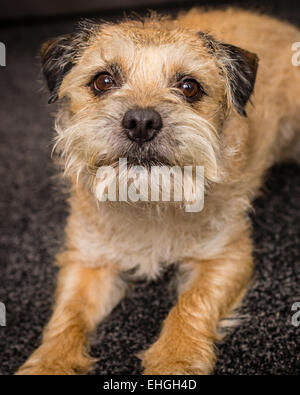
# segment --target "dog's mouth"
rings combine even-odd
[[[171,162],[170,158],[174,158],[174,153],[167,147],[163,148],[163,145],[159,145],[154,142],[149,143],[142,146],[135,145],[131,145],[127,151],[127,155],[125,155],[127,158],[128,166],[141,166],[146,168],[150,168],[153,166],[174,166],[173,159]]]
[[[165,158],[155,157],[154,156],[150,157],[140,157],[138,156],[134,157],[130,156],[126,158],[128,167],[139,166],[149,169],[153,166],[171,166],[171,162],[170,164]]]
[[[133,144],[129,146],[124,146],[118,156],[118,160],[121,159],[126,159],[128,167],[138,166],[143,167],[149,169],[153,166],[171,166],[171,162],[164,154],[159,152],[159,147],[155,146],[152,144],[145,144],[144,146],[140,146]]]
[[[150,171],[152,167],[171,167],[179,164],[175,161],[175,155],[165,150],[161,152],[158,146],[149,145],[141,147],[131,144],[125,144],[121,147],[119,146],[114,152],[110,152],[110,154],[96,157],[94,162],[92,159],[90,162],[90,168],[96,170],[104,166],[108,166],[117,167],[122,163],[122,165],[126,164],[127,168],[138,167],[143,167]]]
[[[124,165],[129,169],[136,167],[142,167],[151,172],[152,167],[170,167],[174,165],[165,158],[161,157],[153,156],[141,157],[143,156],[134,156],[128,155],[130,156],[121,155],[123,156],[115,157],[110,160],[100,160],[94,165],[89,166],[90,170],[96,171],[100,168],[104,166],[111,166],[115,168],[121,165],[124,166]]]

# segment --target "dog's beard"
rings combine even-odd
[[[204,170],[202,166],[197,166],[194,170],[191,166],[185,167],[182,169],[178,166],[139,166],[128,164],[127,159],[121,157],[117,166],[103,166],[98,169],[94,185],[93,192],[97,199],[102,202],[124,202],[137,204],[143,208],[155,205],[166,206],[172,205],[193,212],[202,210],[203,204],[205,187]]]
[[[161,111],[164,122],[164,127],[153,140],[141,146],[129,140],[121,128],[121,116],[102,109],[100,117],[92,118],[83,110],[69,118],[64,110],[57,116],[56,129],[58,133],[56,140],[55,148],[63,159],[65,173],[75,175],[77,179],[82,178],[94,193],[99,181],[96,176],[98,170],[106,166],[110,166],[116,169],[119,163],[119,159],[123,158],[127,160],[126,179],[131,177],[134,166],[140,166],[150,172],[153,167],[171,167],[176,166],[183,170],[185,166],[204,166],[205,186],[212,182],[218,182],[221,175],[219,169],[219,142],[217,132],[211,124],[194,112],[179,109],[181,114],[171,114],[170,109],[166,109]],[[176,189],[175,183],[171,179],[171,188]],[[123,107],[118,113],[124,114]],[[118,174],[117,184],[121,181]],[[192,177],[188,183],[193,183]]]

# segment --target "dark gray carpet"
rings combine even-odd
[[[72,22],[56,22],[0,28],[0,40],[7,44],[7,68],[0,68],[0,89],[1,95],[0,118],[0,244],[0,301],[5,303],[7,310],[7,327],[0,327],[0,374],[12,374],[37,345],[44,325],[49,317],[55,283],[56,269],[51,265],[62,234],[67,211],[63,194],[55,188],[54,171],[50,158],[52,121],[50,115],[54,108],[47,105],[47,96],[40,92],[39,75],[38,49],[41,43],[48,38],[71,30]],[[299,244],[300,198],[300,167],[295,164],[287,164],[271,169],[263,195],[255,204],[256,212],[253,216],[253,231],[255,242],[256,279],[246,298],[242,311],[247,317],[227,338],[219,348],[219,357],[216,374],[300,374],[300,329],[291,325],[291,305],[300,299],[300,249]],[[170,308],[174,296],[168,287],[173,275],[169,271],[159,282],[136,284],[130,294],[98,329],[92,349],[92,355],[100,359],[94,372],[98,374],[134,374],[140,372],[140,362],[134,355],[152,342],[159,331],[160,324]]]

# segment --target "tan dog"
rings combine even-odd
[[[154,15],[141,21],[125,20],[117,24],[82,23],[77,33],[47,42],[42,49],[42,66],[51,94],[51,103],[59,99],[61,103],[56,122],[57,139],[55,146],[63,161],[65,173],[71,181],[70,210],[66,232],[65,250],[56,258],[60,268],[54,313],[44,332],[42,344],[19,370],[18,374],[70,374],[87,372],[93,361],[87,354],[88,335],[124,296],[125,286],[121,273],[134,269],[137,276],[156,277],[159,273],[163,263],[178,263],[181,275],[178,301],[165,320],[160,338],[141,356],[145,374],[206,374],[212,372],[215,362],[214,343],[218,339],[217,330],[245,293],[252,271],[252,249],[247,212],[262,183],[266,171],[274,162],[299,154],[300,100],[300,70],[292,64],[292,44],[300,40],[300,33],[295,27],[266,16],[240,10],[206,11],[195,9],[172,20]],[[104,165],[115,165],[120,157],[126,157],[130,165],[138,164],[149,170],[151,165],[204,166],[205,184],[205,203],[202,212],[187,213],[179,203],[151,202],[146,204],[121,202],[99,202],[95,195],[96,171]]]

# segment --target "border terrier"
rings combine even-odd
[[[300,100],[300,70],[292,64],[291,44],[300,40],[299,30],[290,24],[259,13],[230,8],[223,10],[209,10],[193,9],[174,18],[160,16],[154,13],[142,19],[126,18],[118,23],[82,21],[75,33],[45,42],[41,50],[42,69],[50,92],[50,103],[59,102],[55,126],[56,132],[55,149],[62,164],[64,174],[70,182],[70,213],[67,221],[65,247],[57,256],[56,261],[60,268],[53,314],[44,331],[41,344],[19,370],[17,374],[71,374],[88,372],[94,361],[88,354],[88,337],[100,321],[104,319],[124,296],[126,288],[125,273],[148,278],[158,277],[164,266],[177,263],[179,276],[177,301],[165,320],[159,337],[150,348],[140,353],[144,374],[210,374],[215,366],[215,344],[220,338],[220,330],[241,300],[251,279],[253,262],[248,212],[262,185],[265,174],[273,163],[299,156]],[[104,166],[116,166],[120,158],[127,158],[129,167],[138,165],[150,171],[151,166],[204,166],[204,208],[199,212],[186,212],[180,202],[100,202],[96,195],[97,171]]]

